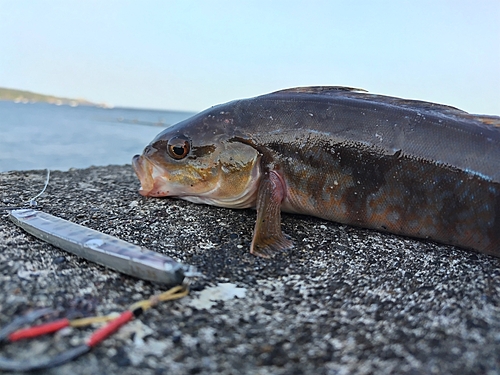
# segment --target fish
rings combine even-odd
[[[281,212],[308,215],[339,223],[437,242],[500,257],[500,116],[474,115],[447,105],[368,93],[364,90],[338,86],[315,86],[291,88],[215,106],[160,132],[145,149],[142,154],[133,156],[132,164],[141,184],[139,194],[151,197],[175,197],[196,203],[239,209],[256,208],[256,221],[250,248],[252,254],[267,258],[293,247],[293,241],[281,230]]]

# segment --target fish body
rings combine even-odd
[[[255,255],[269,256],[275,251],[290,248],[293,244],[281,231],[281,211],[315,216],[332,221],[445,243],[500,257],[500,118],[495,116],[475,116],[452,107],[431,103],[369,94],[360,90],[341,87],[306,87],[286,90],[216,106],[163,131],[147,146],[142,155],[133,157],[133,166],[141,182],[141,194],[147,196],[174,196],[194,202],[234,208],[257,208],[257,218],[251,249]]]

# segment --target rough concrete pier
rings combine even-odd
[[[126,326],[89,353],[73,362],[42,373],[55,374],[452,374],[500,374],[500,259],[447,246],[355,228],[304,216],[283,215],[283,228],[294,240],[296,248],[267,261],[248,253],[256,213],[251,210],[232,210],[193,204],[179,200],[146,198],[137,195],[139,184],[130,166],[108,166],[52,173],[47,191],[37,200],[41,210],[168,255],[182,262],[195,265],[206,277],[193,280],[191,295],[178,301],[162,303]],[[122,275],[67,253],[31,236],[4,217],[0,222],[0,328],[15,317],[32,309],[51,307],[70,317],[121,312],[134,302],[163,291],[161,286]],[[90,335],[95,328],[65,330],[55,335],[1,347],[0,355],[27,358],[49,354],[77,345]],[[21,204],[40,191],[45,181],[44,170],[0,173],[0,205],[8,206]]]

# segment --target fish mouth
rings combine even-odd
[[[157,169],[151,161],[141,155],[135,155],[132,160],[132,166],[141,183],[141,187],[138,192],[143,196],[153,196],[157,197],[170,195],[169,191],[165,190],[165,181],[161,178],[162,174]]]

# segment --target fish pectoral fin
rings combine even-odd
[[[254,231],[250,253],[261,257],[268,258],[278,251],[286,250],[293,247],[292,241],[285,237],[281,229],[281,204],[285,195],[285,186],[280,176],[274,171],[264,173],[259,186],[256,209],[257,209],[257,219]]]

